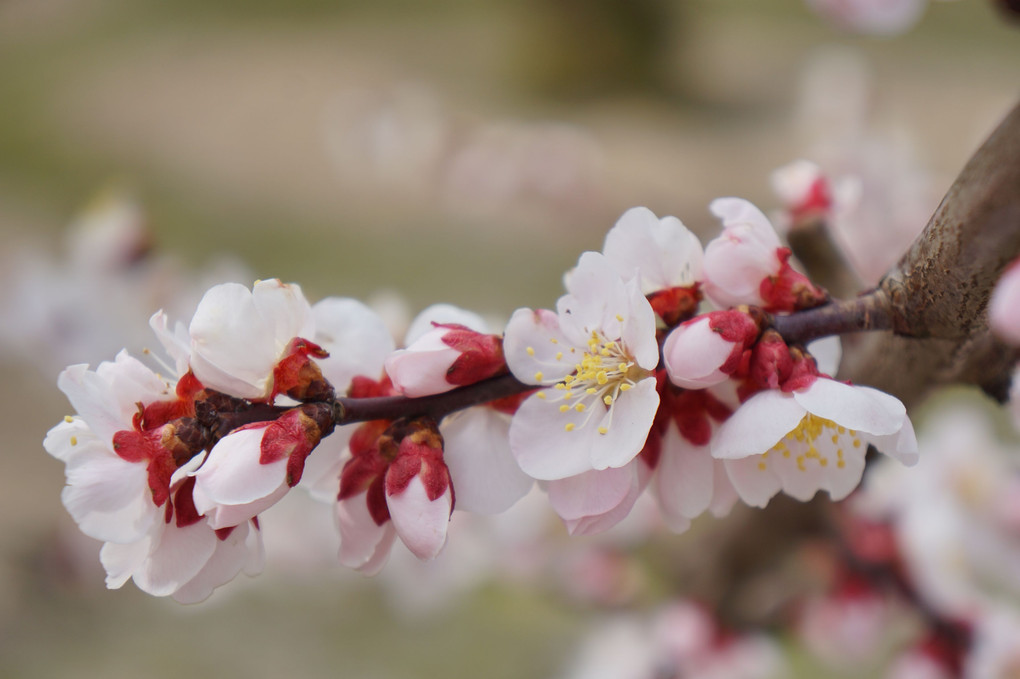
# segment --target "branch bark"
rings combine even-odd
[[[1018,103],[970,159],[911,248],[879,284],[878,291],[888,297],[892,331],[867,344],[851,359],[840,376],[896,394],[906,403],[915,402],[936,385],[954,382],[977,384],[996,397],[1002,398],[1018,354],[991,336],[987,323],[987,305],[992,289],[1008,264],[1020,255],[1020,107]]]

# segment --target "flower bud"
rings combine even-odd
[[[678,386],[690,389],[703,389],[722,382],[738,368],[746,351],[754,343],[760,329],[748,314],[738,310],[726,310],[704,314],[682,324],[670,333],[663,346],[663,354],[666,370],[672,382]]]
[[[477,332],[459,324],[433,324],[433,328],[422,335],[405,349],[394,352],[385,360],[385,369],[396,388],[407,397],[418,397],[441,393],[495,376],[506,369],[501,340],[498,336]]]

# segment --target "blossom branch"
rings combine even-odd
[[[871,330],[887,330],[891,328],[892,318],[890,314],[888,298],[882,290],[876,290],[853,299],[837,301],[818,307],[787,315],[770,315],[767,320],[768,325],[777,331],[790,344],[805,344],[815,339],[832,335]]]
[[[374,420],[388,420],[413,417],[430,417],[438,422],[446,415],[465,408],[517,395],[535,388],[518,380],[511,374],[506,374],[437,395],[415,398],[401,396],[360,398],[339,397],[334,401],[334,418],[337,425]]]

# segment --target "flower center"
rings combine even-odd
[[[637,365],[621,340],[610,340],[597,331],[593,331],[586,348],[577,360],[578,349],[571,348],[566,356],[562,351],[556,354],[556,362],[576,360],[573,372],[558,381],[544,380],[541,371],[534,376],[537,382],[552,385],[555,390],[562,392],[552,401],[561,403],[559,407],[561,413],[588,413],[581,423],[572,420],[564,425],[567,432],[587,425],[594,412],[609,412],[609,416],[603,420],[598,428],[599,434],[606,434],[611,424],[612,407],[619,395],[633,388],[637,382],[649,376],[650,372]],[[548,398],[544,392],[539,392],[539,398]]]
[[[763,471],[768,468],[768,462],[771,454],[794,460],[799,471],[807,471],[810,463],[814,463],[822,467],[827,467],[831,459],[839,470],[846,466],[846,454],[863,454],[864,445],[856,431],[844,427],[830,420],[808,413],[793,430],[768,451],[762,454],[757,467]]]

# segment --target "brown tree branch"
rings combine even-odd
[[[913,245],[878,286],[888,299],[893,332],[866,344],[846,365],[840,376],[894,393],[907,403],[917,400],[938,384],[957,382],[976,384],[1000,397],[1018,355],[989,334],[986,309],[992,289],[1008,264],[1020,255],[1020,105],[1016,106],[970,159]]]

